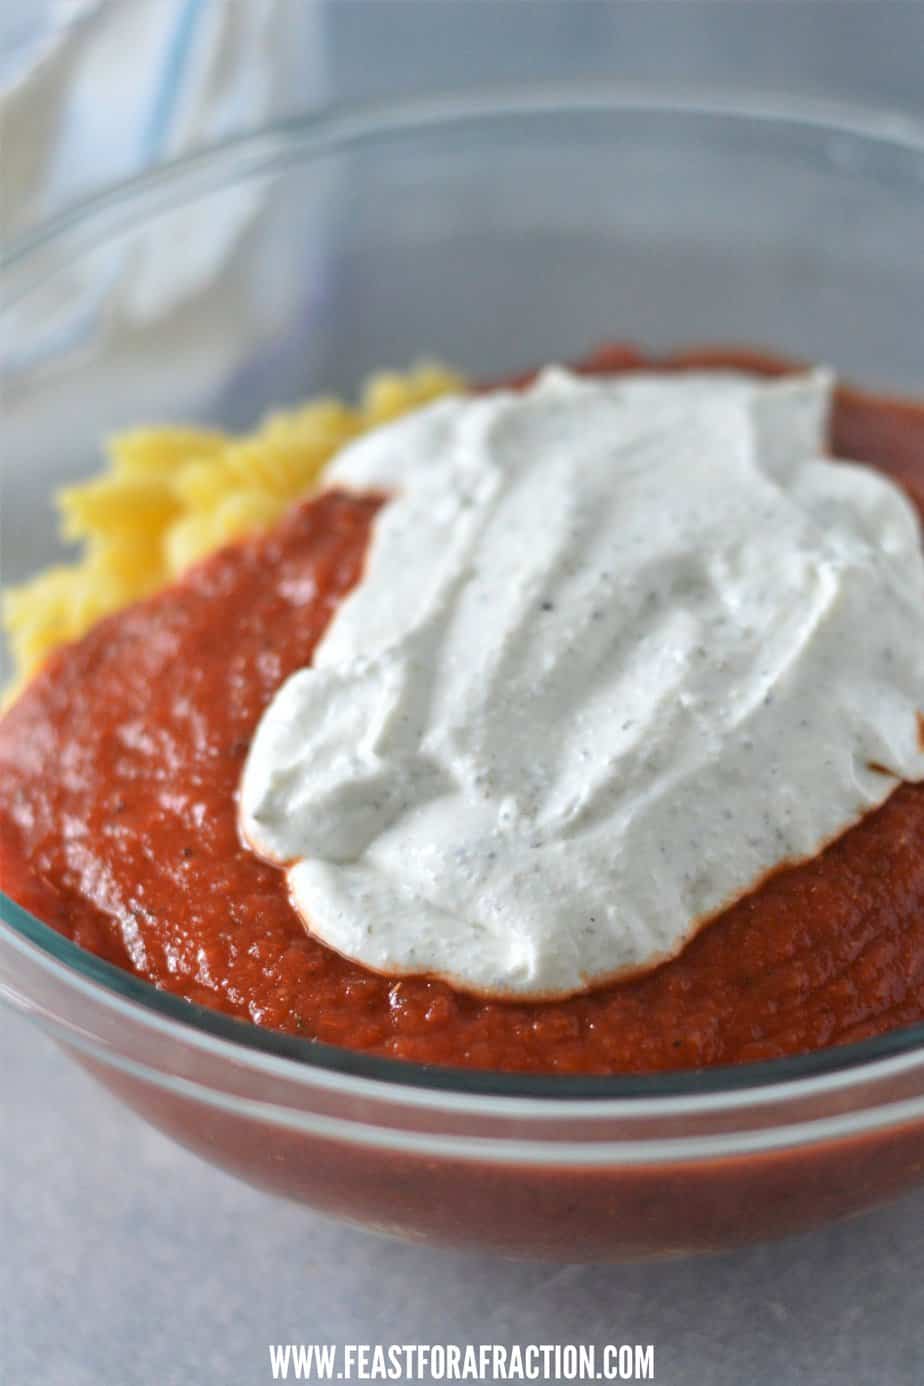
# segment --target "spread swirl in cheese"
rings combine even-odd
[[[550,367],[529,389],[440,401],[349,445],[328,471],[329,485],[385,492],[363,578],[335,615],[309,666],[286,680],[258,725],[241,784],[241,828],[254,850],[286,866],[294,904],[312,932],[333,948],[379,972],[440,974],[462,990],[513,998],[557,998],[654,965],[678,952],[703,921],[754,887],[773,868],[813,855],[889,794],[899,780],[924,779],[917,713],[924,704],[924,562],[916,517],[896,486],[868,468],[823,456],[831,377],[822,371],[771,382],[733,373],[645,374],[590,380]]]

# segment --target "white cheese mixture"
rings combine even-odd
[[[917,713],[924,705],[924,564],[916,516],[898,488],[870,469],[823,458],[831,379],[823,371],[771,382],[732,373],[648,374],[590,380],[553,367],[528,390],[443,400],[355,442],[333,464],[329,484],[391,494],[377,518],[363,578],[339,609],[308,667],[287,679],[258,725],[241,784],[241,829],[256,852],[286,865],[293,902],[312,933],[341,953],[381,973],[437,973],[465,991],[522,998],[558,998],[676,955],[701,922],[752,888],[773,868],[813,855],[906,780],[924,779]]]

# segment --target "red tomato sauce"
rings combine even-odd
[[[241,846],[236,823],[236,788],[255,724],[281,682],[309,659],[337,604],[359,577],[379,500],[333,492],[303,503],[269,533],[224,549],[163,592],[101,622],[81,640],[55,653],[0,722],[0,878],[8,894],[80,945],[178,995],[264,1026],[353,1048],[425,1063],[549,1073],[640,1073],[776,1058],[867,1037],[924,1019],[924,786],[905,785],[812,861],[778,872],[703,929],[677,958],[646,975],[561,1002],[522,1004],[478,1000],[425,977],[386,979],[338,956],[306,933],[287,899],[284,875]],[[833,418],[832,452],[874,464],[900,480],[924,512],[924,408],[841,389]],[[730,364],[773,373],[789,365],[738,351],[677,354],[658,365]],[[633,348],[601,349],[581,369],[608,373],[648,363]]]

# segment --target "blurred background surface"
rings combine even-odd
[[[22,226],[104,183],[229,133],[307,110],[420,93],[523,81],[602,78],[713,85],[864,103],[924,115],[924,5],[918,0],[4,0],[0,10],[0,80],[8,89],[2,112],[4,139],[4,213],[9,225]]]

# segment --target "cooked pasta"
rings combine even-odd
[[[84,483],[62,489],[56,496],[62,538],[83,545],[77,563],[52,567],[4,594],[3,623],[15,664],[17,684],[29,676],[56,646],[80,636],[100,618],[152,592],[201,558],[230,541],[271,525],[291,502],[316,488],[328,461],[349,439],[442,395],[464,388],[460,375],[435,363],[421,363],[405,373],[383,372],[368,379],[356,408],[334,398],[318,398],[290,411],[271,413],[252,434],[235,437],[216,430],[177,426],[141,428],[118,435],[107,443],[108,466],[102,474]]]

